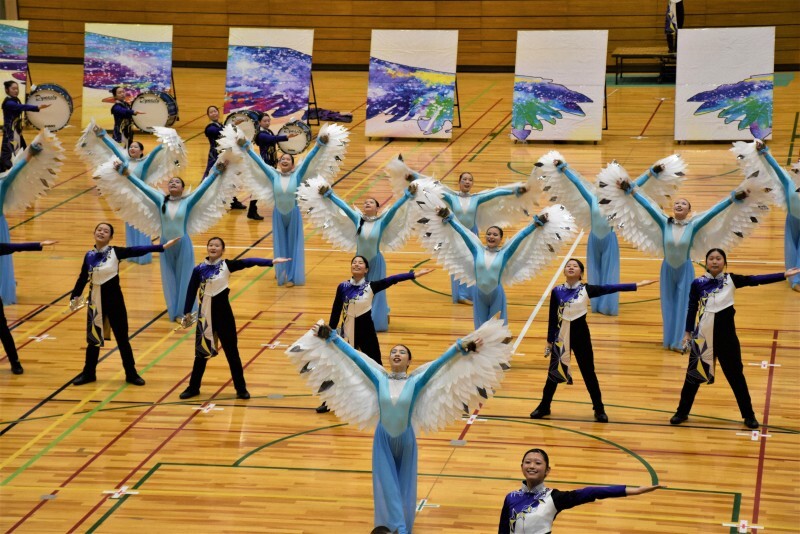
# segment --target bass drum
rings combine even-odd
[[[40,84],[33,87],[31,92],[27,99],[26,104],[37,105],[49,104],[49,107],[37,112],[26,112],[27,121],[40,130],[58,131],[68,125],[73,111],[73,104],[71,96],[63,87],[55,84]]]
[[[278,132],[278,136],[286,136],[290,138],[286,141],[282,141],[278,143],[279,148],[285,153],[293,155],[300,154],[310,145],[312,138],[311,128],[306,124],[298,120],[293,120],[285,124]]]
[[[133,122],[140,130],[152,133],[154,127],[171,127],[178,119],[178,106],[176,101],[172,96],[165,92],[158,92],[157,91],[140,93],[131,104],[132,109],[141,113],[132,117]]]
[[[224,122],[225,126],[232,124],[243,131],[247,139],[252,141],[259,130],[259,115],[257,112],[249,110],[241,110],[239,111],[231,112],[226,118]]]

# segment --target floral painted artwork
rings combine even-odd
[[[522,76],[516,75],[515,79],[513,101],[512,126],[512,136],[519,140],[526,140],[533,130],[543,131],[545,122],[553,125],[566,114],[582,117],[586,115],[580,104],[590,103],[594,101],[586,95],[545,78]]]
[[[28,55],[28,36],[27,21],[0,21],[0,72],[0,82],[12,80],[24,85],[27,81]],[[22,89],[20,97],[24,98]]]
[[[770,135],[772,130],[773,90],[773,74],[767,74],[750,77],[734,84],[723,84],[712,90],[700,92],[687,99],[687,102],[702,102],[693,115],[700,115],[719,111],[717,116],[727,124],[738,121],[738,130],[749,129],[754,138],[763,139]]]

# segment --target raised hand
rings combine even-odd
[[[292,258],[287,258],[279,257],[281,258],[276,258],[272,260],[273,264],[280,263],[284,263],[292,261]]]
[[[321,185],[318,189],[318,193],[322,196],[324,196],[330,189],[330,187],[326,185]]]
[[[417,184],[413,183],[411,183],[408,187],[408,192],[412,195],[416,195],[418,189]]]
[[[654,280],[644,280],[636,283],[637,288],[657,283],[658,279]]]
[[[629,496],[639,495],[651,492],[661,488],[666,487],[662,485],[652,485],[650,486],[646,486],[635,488],[626,488],[626,495]]]
[[[179,242],[181,238],[174,238],[170,240],[163,244],[163,247],[165,250],[170,248]]]
[[[58,243],[58,241],[56,240],[45,240],[40,242],[40,245],[45,246],[49,246]]]
[[[745,199],[749,196],[750,192],[749,190],[739,190],[734,193],[734,197],[735,199],[740,201]]]
[[[788,270],[784,273],[785,277],[785,278],[789,278],[798,274],[800,274],[800,267],[795,267]]]
[[[437,209],[437,215],[442,218],[445,218],[449,216],[450,212],[449,208],[443,206]]]
[[[322,144],[326,144],[327,145],[329,141],[329,136],[326,134],[323,135],[319,137],[319,139]]]
[[[416,279],[422,276],[424,276],[434,271],[436,269],[430,268],[424,268],[422,269],[416,270],[412,273],[414,273],[414,278]]]

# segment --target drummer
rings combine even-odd
[[[294,133],[289,135],[276,135],[270,130],[271,118],[268,113],[261,113],[259,119],[259,128],[254,140],[255,144],[258,146],[261,157],[268,166],[275,167],[277,163],[277,143],[285,141],[298,134]],[[251,200],[249,206],[247,217],[256,220],[262,220],[265,218],[257,213],[257,200]]]
[[[27,145],[22,134],[23,123],[21,116],[23,112],[37,112],[50,106],[51,104],[32,105],[22,104],[19,98],[19,86],[17,82],[10,80],[4,82],[6,96],[2,104],[2,108],[4,121],[3,128],[2,148],[0,150],[0,173],[12,168],[12,157],[17,151],[26,149]]]
[[[129,103],[125,99],[125,92],[123,86],[115,86],[110,91],[115,101],[111,109],[111,113],[114,118],[114,124],[112,138],[126,149],[128,148],[133,140],[133,125],[131,120],[134,115],[145,114],[143,111],[134,111]]]

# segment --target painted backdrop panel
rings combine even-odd
[[[20,87],[19,99],[25,102],[25,89],[27,82],[28,52],[28,21],[6,20],[0,20],[0,83],[11,80],[16,81]]]

